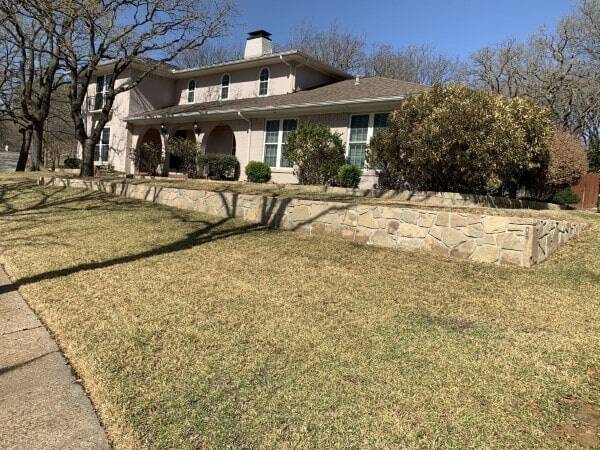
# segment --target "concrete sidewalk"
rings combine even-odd
[[[90,402],[80,385],[76,382],[66,361],[55,343],[45,328],[28,306],[0,266],[0,449],[110,449],[108,441]]]

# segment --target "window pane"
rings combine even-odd
[[[111,82],[112,84],[113,74],[110,74],[105,76],[104,85],[104,91],[107,92],[108,92]]]
[[[228,97],[228,93],[229,89],[228,86],[223,86],[222,88],[221,95],[221,99],[227,99]]]
[[[261,82],[260,84],[259,91],[259,95],[263,96],[268,94],[268,81],[266,82]]]
[[[375,114],[374,117],[374,130],[375,132],[379,130],[388,126],[388,123],[389,113],[381,113],[379,114]]]
[[[94,110],[99,110],[103,108],[104,104],[104,94],[102,93],[98,93],[95,95],[94,104]]]
[[[265,144],[264,162],[271,167],[276,167],[277,161],[277,144]]]
[[[194,80],[190,80],[188,84],[188,103],[190,103],[194,102],[195,98],[195,94],[196,84]]]
[[[102,131],[101,139],[101,143],[105,145],[108,145],[110,142],[110,129],[108,128],[104,128]]]
[[[108,160],[108,158],[109,146],[103,144],[101,147],[101,154],[102,162],[107,162]]]
[[[365,156],[366,144],[349,144],[349,153],[348,158],[350,163],[362,169],[364,165]]]
[[[104,76],[98,76],[96,79],[96,92],[99,93],[103,92],[104,88]]]
[[[260,74],[260,80],[261,82],[268,81],[269,76],[269,72],[268,69],[263,69]]]
[[[266,137],[265,142],[268,143],[278,143],[279,127],[279,121],[277,120],[273,120],[271,121],[267,121],[266,126]]]
[[[350,142],[367,142],[369,115],[359,115],[357,116],[352,116],[351,123]]]
[[[287,149],[287,144],[282,144],[281,162],[280,167],[292,167],[292,164],[288,160],[285,155],[286,147]]]
[[[284,120],[283,123],[283,135],[282,139],[283,143],[287,143],[288,137],[291,132],[296,130],[297,126],[297,121],[295,120]]]
[[[229,86],[229,84],[230,80],[228,75],[224,75],[222,79],[222,86]]]
[[[94,161],[98,162],[100,157],[100,146],[98,145],[96,145],[94,151]]]

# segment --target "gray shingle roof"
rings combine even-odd
[[[353,80],[346,80],[307,90],[289,94],[250,98],[180,105],[140,113],[126,118],[130,120],[169,117],[181,115],[189,115],[237,111],[265,110],[290,107],[302,108],[318,104],[353,103],[351,102],[387,100],[424,92],[430,87],[415,83],[380,77],[361,78],[358,84]]]

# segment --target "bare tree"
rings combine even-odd
[[[378,45],[365,61],[365,75],[389,77],[429,85],[437,83],[445,84],[451,81],[459,81],[462,76],[462,65],[457,58],[452,58],[436,53],[428,46],[409,46],[398,50],[388,45]]]
[[[33,132],[31,122],[26,119],[21,108],[19,79],[18,75],[19,67],[19,50],[2,28],[0,26],[0,120],[3,129],[6,135],[4,136],[5,142],[14,139],[14,136],[8,136],[9,133],[14,134],[16,128],[21,136],[20,149],[16,170],[19,171],[24,171],[26,167]]]
[[[472,65],[468,73],[471,79],[472,84],[476,87],[485,89],[495,93],[511,96],[518,96],[524,82],[527,63],[526,58],[526,48],[524,44],[518,42],[514,39],[508,39],[493,47],[484,47],[471,55],[471,61]]]
[[[366,44],[366,40],[364,35],[343,30],[338,23],[333,22],[327,30],[323,31],[317,31],[310,25],[306,23],[302,24],[295,29],[287,45],[288,48],[298,49],[319,60],[341,70],[353,73],[360,73],[365,56]]]
[[[554,30],[542,29],[533,35],[527,43],[520,43],[514,40],[507,40],[494,47],[483,48],[471,56],[470,79],[472,86],[508,96],[528,96],[549,109],[561,126],[585,138],[590,133],[600,114],[600,75],[599,66],[590,55],[594,40],[586,30],[583,16],[575,14],[562,19]]]
[[[10,0],[0,0],[0,8],[3,18],[0,24],[5,36],[17,48],[15,75],[18,80],[20,108],[23,120],[29,123],[24,129],[24,142],[31,128],[34,139],[33,154],[30,160],[31,170],[39,170],[43,157],[44,131],[51,107],[51,97],[61,83],[62,77],[57,75],[60,65],[58,42],[61,35],[71,27],[71,17],[54,13],[54,0],[21,0],[17,2]],[[24,154],[22,154],[17,169],[22,168]]]
[[[184,51],[174,59],[174,63],[181,68],[192,68],[215,64],[240,59],[244,56],[242,47],[229,47],[222,42],[208,42],[200,48],[195,48]]]
[[[134,88],[149,75],[173,60],[183,52],[203,46],[207,40],[222,36],[227,30],[229,18],[233,11],[233,4],[228,0],[101,0],[71,0],[63,6],[61,13],[74,18],[74,28],[61,36],[61,51],[70,80],[68,97],[76,136],[83,150],[81,176],[93,176],[93,161],[95,145],[99,142],[102,130],[108,121],[116,96]],[[84,106],[92,79],[98,68],[102,63],[110,63],[112,73],[101,111],[95,118],[93,125],[88,130]],[[120,78],[120,84],[115,83]]]
[[[579,0],[576,12],[576,16],[580,25],[579,32],[581,39],[581,45],[591,59],[600,65],[600,0]]]

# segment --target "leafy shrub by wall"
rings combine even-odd
[[[302,125],[289,135],[285,156],[293,165],[300,184],[330,185],[335,182],[338,168],[345,163],[345,151],[340,133],[332,133],[328,128],[309,122]]]
[[[180,170],[191,178],[196,178],[198,175],[197,159],[198,153],[198,148],[196,142],[190,139],[185,138],[173,137],[167,143],[166,150],[169,154],[177,156],[180,162]]]
[[[570,186],[576,183],[578,179],[588,171],[588,160],[587,149],[579,139],[571,134],[558,128],[554,133],[549,145],[549,160],[545,180],[548,185],[558,188]]]
[[[362,170],[352,164],[345,164],[340,166],[337,172],[337,184],[342,187],[351,188],[357,188],[360,182]]]
[[[250,161],[246,166],[245,171],[248,181],[258,183],[264,183],[270,181],[271,177],[271,169],[268,165],[263,162],[259,161]]]
[[[574,205],[580,201],[580,197],[569,187],[556,192],[552,198],[552,202],[563,205]]]
[[[240,171],[240,164],[236,157],[232,155],[222,154],[210,154],[206,155],[199,155],[197,159],[199,173],[201,176],[216,180],[227,180],[231,181],[239,179]]]
[[[66,158],[63,164],[65,168],[70,169],[79,169],[81,166],[81,159],[77,158]]]
[[[136,170],[140,173],[147,173],[151,175],[158,175],[159,168],[163,161],[162,146],[150,142],[149,143],[145,143],[140,146],[130,150],[129,154],[134,164]]]
[[[406,188],[422,190],[445,191],[484,194],[516,194],[518,187],[532,183],[539,178],[548,160],[548,142],[552,132],[552,122],[549,113],[529,100],[518,98],[509,99],[486,92],[475,91],[463,86],[435,87],[423,94],[409,97],[390,115],[388,128],[380,132],[373,138],[367,153],[367,163],[380,171],[380,187],[389,189]]]

